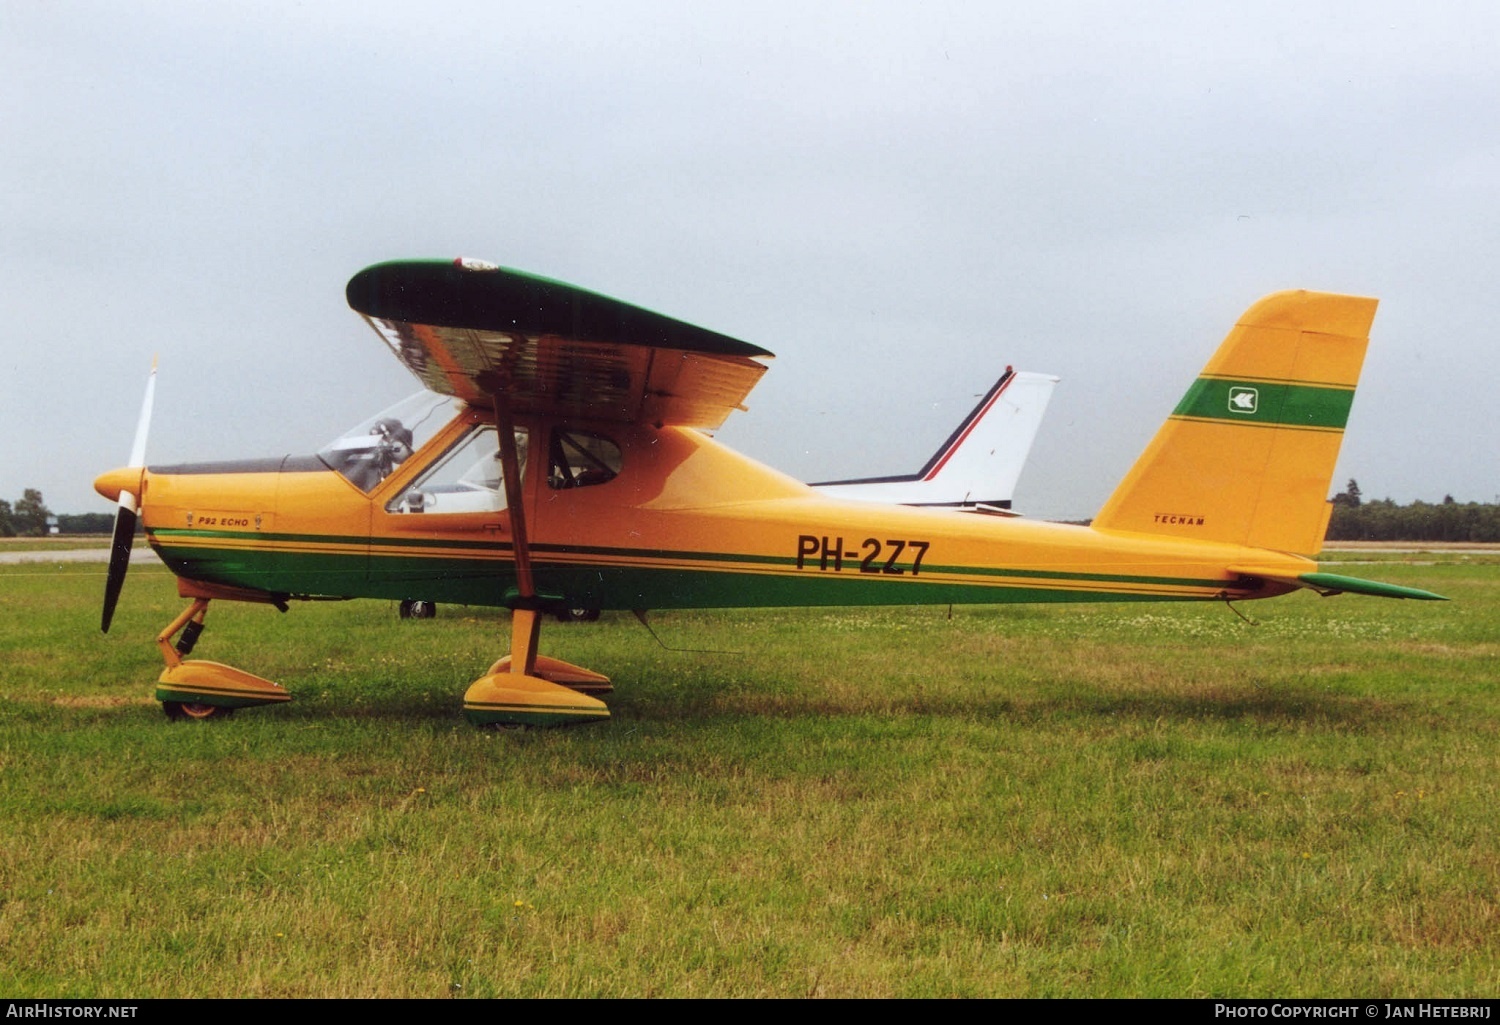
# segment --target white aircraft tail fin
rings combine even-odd
[[[968,508],[983,505],[1008,510],[1015,487],[1058,378],[1047,374],[1015,371],[1009,367],[919,472],[914,474],[822,482],[811,485],[827,496],[898,504]]]

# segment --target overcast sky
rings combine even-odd
[[[779,358],[719,437],[739,450],[807,480],[914,471],[1007,364],[1062,376],[1016,498],[1024,512],[1058,519],[1093,515],[1244,308],[1282,287],[1354,292],[1382,299],[1334,486],[1355,476],[1369,498],[1495,500],[1500,489],[1495,408],[1500,246],[1500,9],[1489,3],[791,4],[83,3],[0,0],[0,396],[8,429],[0,448],[0,499],[38,486],[55,512],[108,511],[90,481],[126,459],[152,353],[161,359],[149,463],[309,452],[417,386],[343,300],[344,282],[364,265],[395,258],[472,256],[573,282],[764,346]]]

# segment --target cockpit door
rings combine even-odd
[[[369,571],[373,588],[392,598],[495,606],[502,603],[507,589],[515,585],[515,559],[496,426],[479,411],[472,411],[432,440],[371,496],[375,505]],[[532,428],[519,425],[514,432],[521,465],[522,493],[529,512],[535,508],[534,460],[530,458]]]

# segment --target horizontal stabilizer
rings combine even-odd
[[[1320,572],[1303,574],[1297,578],[1300,583],[1326,594],[1345,592],[1401,599],[1432,600],[1449,600],[1445,597],[1428,591],[1380,582]]]
[[[1291,586],[1311,589],[1325,596],[1348,592],[1380,597],[1421,600],[1449,600],[1444,596],[1424,590],[1359,578],[1320,572],[1306,573],[1295,576],[1280,572],[1259,570],[1253,567],[1236,566],[1229,569],[1233,572]]]

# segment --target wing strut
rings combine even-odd
[[[514,551],[517,588],[523,600],[529,604],[537,597],[531,563],[518,450],[515,441],[514,421],[508,404],[500,393],[494,397],[494,414],[498,437],[499,452],[502,464],[502,474]]]
[[[482,726],[513,727],[565,725],[607,719],[609,715],[606,704],[576,688],[580,682],[591,689],[609,689],[607,678],[561,661],[538,656],[543,601],[537,594],[527,531],[522,473],[512,413],[502,377],[491,390],[515,564],[516,596],[511,602],[512,614],[510,654],[496,662],[487,674],[471,685],[464,697],[465,712],[470,721]]]
[[[531,563],[518,450],[515,441],[514,423],[509,404],[502,393],[497,391],[494,398],[494,411],[515,562],[516,584],[520,599],[512,611],[511,672],[530,677],[534,673],[540,629],[541,612],[537,607],[535,583]]]

